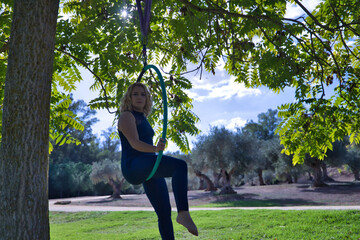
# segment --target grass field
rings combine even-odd
[[[200,208],[208,208],[229,207],[275,207],[296,206],[301,206],[302,201],[277,200],[241,200],[237,201],[221,202],[214,203],[210,203],[197,206],[192,206],[195,208],[199,207]]]
[[[314,239],[318,240],[335,239],[360,239],[360,211],[318,210],[297,211],[267,210],[223,210],[219,211],[192,211],[192,216],[199,229],[199,237],[194,237],[183,227],[175,222],[176,213],[173,211],[173,218],[175,234],[175,239],[235,239],[258,240],[262,239],[283,240],[293,240],[302,239],[307,240]],[[157,226],[157,219],[154,212],[90,212],[68,213],[50,212],[51,240],[91,240],[150,239],[160,239]]]

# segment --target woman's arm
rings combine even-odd
[[[159,143],[155,146],[146,143],[140,140],[139,139],[138,130],[137,132],[135,117],[129,112],[123,112],[120,116],[118,123],[118,128],[124,135],[126,137],[132,148],[136,149],[137,151],[144,152],[156,152],[163,151],[165,147],[165,141],[162,139],[160,139]]]

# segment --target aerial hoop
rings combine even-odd
[[[167,98],[165,84],[162,76],[159,70],[156,66],[152,65],[148,65],[144,67],[137,80],[137,82],[140,82],[142,77],[147,70],[151,68],[155,70],[158,76],[161,86],[162,93],[163,107],[163,125],[162,138],[166,140],[167,126],[168,113],[167,106]],[[151,172],[147,178],[146,181],[147,181],[152,178],[156,171],[160,163],[163,153],[163,151],[159,151],[156,161]]]

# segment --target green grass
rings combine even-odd
[[[197,208],[205,208],[230,207],[263,207],[294,206],[307,205],[305,201],[299,200],[298,201],[294,200],[290,201],[291,200],[284,200],[278,199],[280,200],[242,200],[234,201],[222,202],[212,203],[195,206],[192,207]]]
[[[347,239],[360,239],[360,211],[318,210],[296,211],[268,210],[223,210],[219,211],[193,211],[191,214],[199,229],[199,237],[194,237],[190,234],[181,226],[174,222],[175,239],[251,239],[258,240],[262,239],[293,240],[302,239],[306,240]],[[157,219],[154,212],[96,212],[66,213],[50,212],[51,240],[69,240],[73,239],[79,240],[83,239],[89,240],[94,239],[98,240],[145,239],[160,239],[157,224]],[[173,221],[176,216],[176,212],[173,212]]]

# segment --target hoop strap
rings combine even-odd
[[[145,0],[144,3],[145,1],[144,13],[143,13],[140,0],[136,0],[140,23],[141,32],[144,38],[148,35],[149,29],[150,20],[151,12],[151,8],[152,0]]]
[[[166,140],[167,124],[168,115],[167,104],[167,99],[166,90],[163,78],[159,70],[156,66],[152,65],[148,65],[144,67],[137,80],[137,82],[140,82],[143,75],[146,71],[147,70],[151,68],[155,70],[157,74],[160,81],[162,91],[163,109],[163,125],[162,138]],[[163,151],[159,151],[156,161],[151,172],[146,180],[147,181],[152,178],[156,171],[160,163],[163,153]]]

